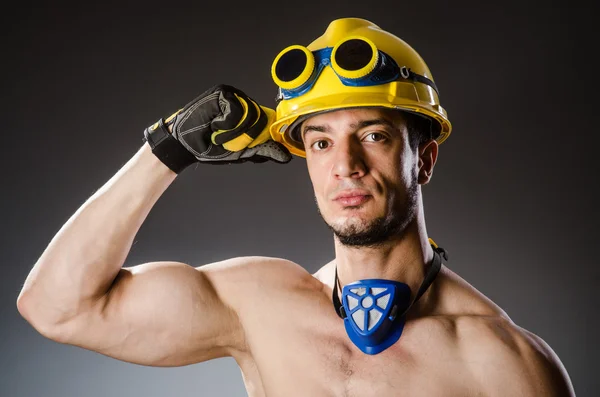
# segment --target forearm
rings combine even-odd
[[[32,269],[19,296],[19,309],[28,320],[44,324],[60,324],[82,312],[98,298],[106,293],[124,263],[136,234],[152,207],[175,178],[176,174],[159,161],[152,153],[146,142],[139,151],[105,184],[84,203],[59,230]]]

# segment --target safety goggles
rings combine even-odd
[[[400,67],[391,56],[378,49],[372,41],[364,37],[358,36],[351,36],[341,41],[334,46],[312,51],[303,46],[295,45],[286,48],[278,54],[272,65],[272,76],[279,89],[277,100],[286,100],[298,97],[306,93],[312,88],[325,67],[331,67],[343,85],[356,87],[380,85],[399,80],[406,80],[419,82],[428,85],[434,89],[439,97],[439,92],[434,82],[424,76],[415,73],[405,66]]]

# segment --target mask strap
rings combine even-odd
[[[440,247],[436,247],[432,245],[434,255],[427,272],[421,285],[420,286],[415,299],[403,313],[400,317],[406,314],[411,307],[419,300],[436,278],[441,268],[442,261],[442,257],[446,260],[448,260],[447,251]],[[340,291],[342,288],[339,281],[337,268],[336,264],[334,287],[332,294],[332,299],[335,310],[339,317],[345,319],[347,315],[343,306],[340,301],[338,294],[338,287]]]

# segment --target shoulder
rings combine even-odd
[[[500,316],[461,316],[456,318],[455,326],[457,341],[460,351],[471,372],[479,382],[484,390],[489,391],[490,395],[548,396],[574,396],[574,392],[566,370],[557,355],[542,338],[514,324],[510,319]]]
[[[247,297],[267,293],[271,294],[277,291],[282,291],[294,288],[320,288],[320,284],[302,267],[294,262],[285,259],[259,256],[238,257],[217,262],[195,268],[204,273],[215,286],[222,298],[231,301],[232,306],[240,307]]]
[[[508,314],[498,305],[476,288],[446,266],[443,266],[435,282],[433,290],[435,296],[432,300],[432,314],[437,315],[454,317],[467,316],[482,316],[497,317],[509,319]]]
[[[215,272],[226,273],[231,276],[237,273],[242,273],[245,275],[267,273],[261,275],[280,275],[287,274],[299,276],[311,276],[304,268],[292,261],[280,258],[261,256],[244,256],[224,260],[197,267],[197,269],[204,272],[213,273]]]
[[[434,291],[437,296],[432,303],[431,318],[446,325],[446,329],[451,329],[460,354],[471,372],[486,391],[491,395],[540,396],[574,396],[574,391],[565,368],[556,354],[542,338],[516,325],[503,309],[466,281],[445,266],[438,277]]]

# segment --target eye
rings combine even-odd
[[[311,148],[312,148],[317,151],[323,150],[329,147],[329,142],[325,140],[317,140],[311,144]]]
[[[386,139],[386,136],[382,133],[376,132],[372,132],[367,134],[365,139],[366,139],[372,142],[377,142],[382,141]]]

